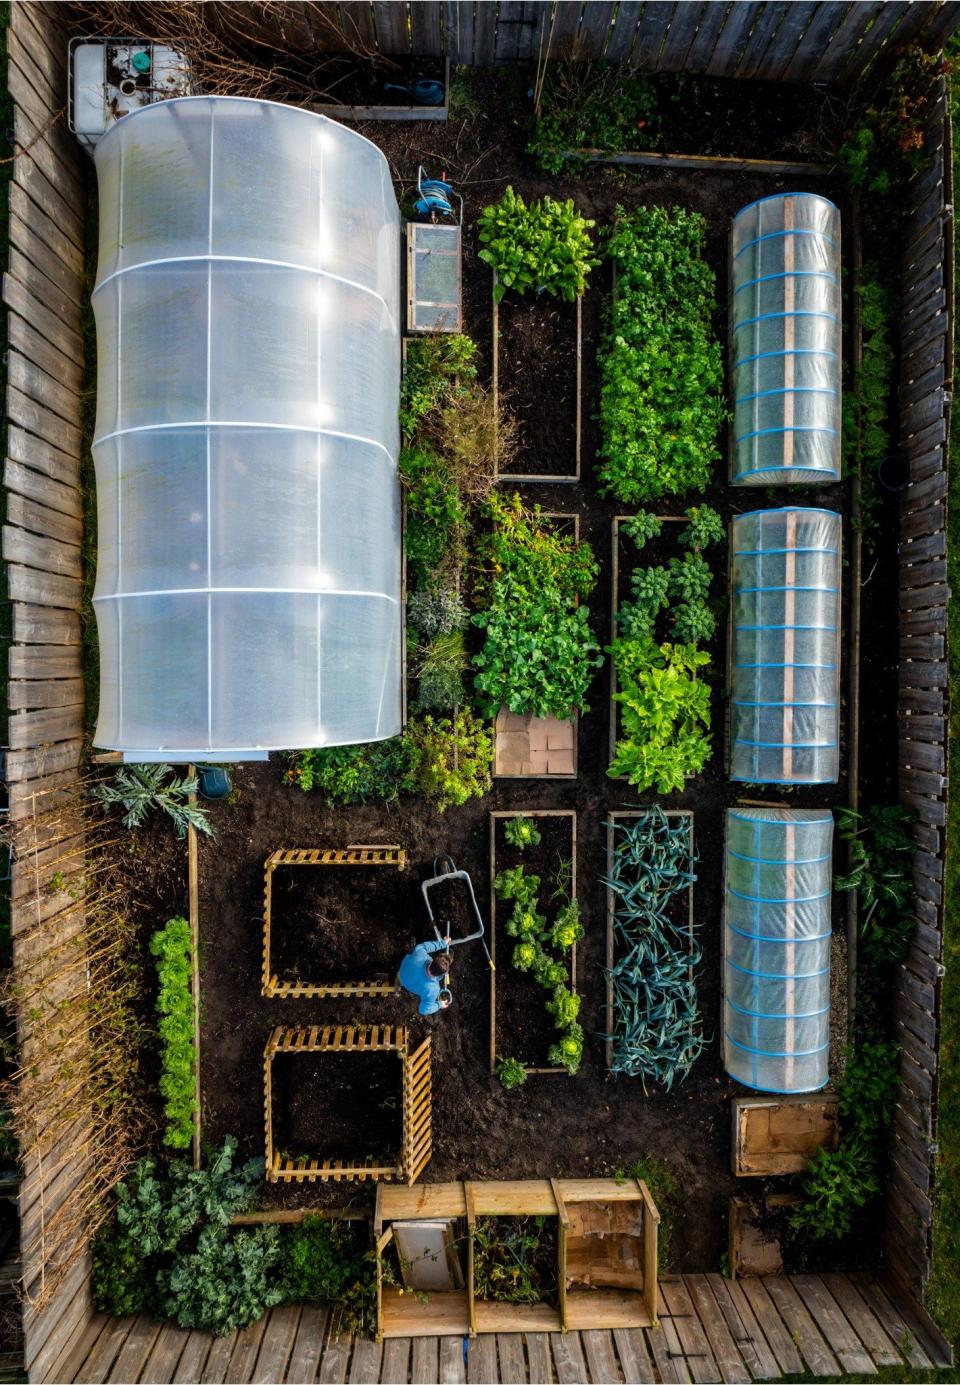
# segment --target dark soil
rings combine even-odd
[[[552,993],[539,985],[529,973],[518,972],[509,962],[516,941],[505,931],[513,906],[510,900],[496,900],[496,1004],[495,1049],[497,1058],[512,1057],[531,1067],[549,1067],[548,1048],[558,1040],[558,1033],[545,1007]],[[495,866],[497,872],[523,865],[525,874],[539,876],[541,883],[538,899],[539,911],[552,923],[557,911],[570,898],[569,871],[573,855],[573,821],[569,816],[532,818],[542,836],[540,843],[521,851],[507,843],[504,832],[507,819],[496,819]]]
[[[499,306],[499,394],[504,405],[515,417],[518,424],[518,445],[515,457],[502,468],[502,474],[571,477],[576,475],[576,306],[545,295],[518,295],[507,292]]]
[[[276,1055],[273,1060],[273,1131],[275,1151],[287,1157],[331,1158],[361,1164],[370,1157],[375,1162],[395,1163],[402,1145],[402,1068],[397,1052],[329,1052]],[[317,1121],[317,1110],[323,1111],[322,1120]]]
[[[602,1175],[649,1155],[670,1165],[685,1194],[673,1238],[673,1267],[683,1270],[717,1269],[725,1249],[727,1199],[737,1186],[730,1173],[729,1099],[740,1090],[723,1071],[720,1043],[722,810],[742,796],[783,802],[782,792],[731,785],[724,771],[722,630],[713,666],[714,756],[705,772],[663,806],[693,808],[699,863],[694,907],[704,954],[696,981],[708,1046],[685,1083],[667,1094],[608,1076],[604,1061],[605,823],[610,810],[656,800],[608,780],[609,662],[593,683],[580,731],[577,781],[498,781],[489,797],[439,815],[420,800],[335,810],[283,783],[281,762],[240,766],[235,773],[236,801],[214,808],[217,841],[201,845],[203,1139],[211,1143],[233,1131],[247,1154],[263,1152],[261,1054],[274,1024],[409,1023],[412,1042],[433,1035],[433,1157],[425,1175],[429,1180]],[[384,1001],[265,1000],[260,996],[262,874],[264,859],[277,847],[400,842],[409,854],[410,872],[400,887],[408,916],[366,920],[383,934],[370,953],[384,958],[394,937],[398,962],[407,944],[402,929],[432,936],[414,887],[445,849],[472,874],[481,910],[489,918],[488,811],[571,807],[577,811],[578,889],[587,935],[578,949],[577,972],[587,1044],[580,1074],[532,1076],[520,1093],[506,1093],[489,1072],[489,975],[482,949],[473,944],[457,951],[452,1010],[423,1020],[407,995]],[[511,182],[525,198],[570,196],[602,227],[618,205],[680,205],[702,213],[708,222],[707,254],[718,275],[717,333],[726,340],[727,240],[731,217],[749,200],[788,188],[824,191],[848,211],[845,189],[835,180],[719,172],[591,169],[582,179],[543,179],[525,153],[525,82],[482,71],[470,77],[474,113],[442,125],[366,125],[362,131],[385,150],[398,188],[409,192],[420,164],[447,175],[464,194],[464,326],[490,360],[490,272],[476,257],[475,221],[480,210]],[[892,504],[876,537],[876,559],[865,559],[863,717],[868,726],[859,788],[866,802],[895,798],[897,649],[895,516]],[[607,285],[599,268],[585,303],[583,367],[583,474],[579,486],[526,486],[525,500],[581,516],[581,536],[592,544],[602,571],[589,609],[602,644],[610,643],[610,523],[618,507],[598,498],[593,466],[597,443],[599,304]],[[777,156],[776,129],[797,96],[777,88],[765,105],[749,83],[736,83],[722,123],[750,143],[727,151]],[[724,455],[709,491],[658,505],[664,514],[707,500],[727,519],[734,513],[786,501],[783,490],[730,490]],[[328,1093],[303,1098],[301,1135],[310,1150],[326,1135]],[[278,1200],[311,1204],[346,1200],[336,1184],[270,1191]],[[845,779],[838,786],[797,790],[786,799],[797,806],[836,805],[848,797]],[[565,416],[566,405],[548,371],[539,380],[541,416]],[[802,491],[803,503],[849,506],[848,485]],[[726,591],[725,558],[716,557],[714,591]],[[180,881],[163,916],[183,907]],[[842,764],[849,765],[849,734],[845,733]],[[159,831],[142,840],[158,851]],[[359,1117],[374,1118],[359,1100]],[[360,1144],[372,1149],[372,1128]],[[834,926],[844,927],[841,903]]]
[[[272,972],[282,980],[294,980],[306,983],[393,980],[411,928],[416,886],[409,875],[389,866],[296,866],[279,868],[273,872],[271,944]]]

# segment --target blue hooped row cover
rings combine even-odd
[[[751,512],[734,518],[731,527],[731,729],[730,778],[738,782],[791,784],[836,782],[839,774],[839,748],[841,519],[838,513],[821,509],[795,507]]]
[[[821,1089],[828,1080],[833,815],[827,810],[770,809],[728,809],[725,827],[724,967],[724,1065],[730,1076],[748,1087],[773,1093],[799,1093]]]
[[[745,207],[734,219],[730,238],[731,298],[731,363],[734,412],[731,479],[735,485],[765,485],[840,480],[841,350],[840,212],[827,198],[808,193],[785,193],[764,198]]]

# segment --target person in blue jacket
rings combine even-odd
[[[430,1015],[448,1007],[452,998],[446,983],[452,960],[447,940],[440,939],[418,944],[403,958],[399,970],[399,981],[405,989],[420,999],[419,1011],[420,1015]]]

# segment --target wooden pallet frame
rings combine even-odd
[[[581,479],[582,429],[582,310],[583,294],[576,297],[576,369],[575,432],[575,471],[569,475],[497,473],[496,480],[505,484],[554,484],[569,485],[578,484]],[[499,306],[492,294],[492,391],[495,417],[499,418]],[[497,272],[492,270],[492,289],[496,289],[498,282]]]
[[[839,1138],[839,1113],[837,1097],[815,1092],[798,1095],[756,1096],[735,1097],[731,1101],[731,1171],[737,1178],[780,1176],[805,1172],[815,1147],[835,1149]],[[791,1143],[784,1144],[782,1137],[771,1136],[764,1149],[751,1148],[750,1124],[759,1121],[768,1125],[772,1115],[783,1115],[789,1120],[791,1111],[799,1117],[800,1125]]]
[[[496,716],[491,723],[491,732],[494,748],[494,764],[492,776],[495,780],[507,780],[517,782],[569,782],[577,779],[579,772],[579,713],[575,713],[572,719],[574,730],[574,752],[573,756],[574,770],[572,774],[511,775],[496,773]],[[567,512],[540,510],[540,519],[573,520],[573,536],[575,544],[580,543],[580,512]]]
[[[264,1051],[264,1105],[266,1178],[268,1182],[302,1183],[306,1182],[396,1180],[412,1185],[430,1159],[432,1147],[431,1037],[427,1037],[411,1054],[406,1026],[374,1026],[274,1027]],[[402,1147],[394,1164],[377,1164],[368,1159],[363,1161],[284,1157],[275,1150],[273,1135],[273,1061],[277,1055],[364,1052],[397,1052],[401,1066],[402,1116]]]
[[[566,817],[571,819],[571,900],[577,900],[577,814],[575,810],[561,809],[546,809],[530,810],[518,808],[514,810],[493,810],[489,812],[489,862],[490,912],[489,947],[492,964],[490,970],[490,1072],[495,1074],[498,1058],[496,1047],[496,920],[497,899],[494,887],[496,872],[496,828],[498,820],[521,816],[534,819]],[[561,1066],[523,1066],[528,1074],[558,1074],[568,1072]],[[577,976],[576,965],[577,944],[570,949],[570,989],[575,992]]]
[[[605,1060],[607,1066],[611,1066],[613,1050],[614,988],[610,973],[615,961],[615,900],[613,890],[606,886],[606,971],[605,978],[606,1000],[605,1012],[606,1020]],[[649,805],[637,809],[612,811],[606,815],[607,841],[606,846],[606,865],[607,879],[612,878],[615,849],[615,824],[620,821],[635,820],[646,815],[654,805]],[[665,817],[687,819],[689,823],[689,852],[692,859],[695,849],[694,826],[694,812],[687,809],[665,809]],[[689,945],[692,953],[694,938],[694,887],[692,883],[688,886],[688,919]],[[688,972],[692,980],[693,971],[692,964]]]
[[[476,1335],[498,1332],[565,1332],[570,1330],[656,1327],[658,1319],[657,1243],[660,1215],[645,1183],[639,1180],[587,1179],[424,1184],[413,1190],[385,1184],[378,1185],[374,1221],[377,1264],[377,1338]],[[474,1234],[478,1217],[538,1215],[557,1218],[559,1305],[485,1302],[476,1298],[474,1278]],[[634,1205],[640,1225],[643,1268],[636,1285],[614,1290],[576,1288],[568,1284],[568,1240],[578,1204]],[[422,1300],[384,1284],[383,1257],[392,1240],[392,1222],[416,1220],[455,1220],[467,1245],[465,1289],[431,1294]]]
[[[394,845],[354,845],[346,848],[320,848],[278,849],[267,858],[264,868],[263,941],[262,956],[261,994],[268,998],[311,998],[388,996],[397,993],[397,982],[357,981],[318,983],[281,980],[273,970],[272,955],[272,879],[276,868],[294,866],[393,866],[400,870],[406,869],[407,859],[405,849]]]

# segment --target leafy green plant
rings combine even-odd
[[[467,335],[436,333],[407,340],[401,387],[400,410],[401,428],[405,438],[412,438],[430,414],[442,409],[463,389],[476,378],[476,345]]]
[[[507,842],[522,852],[526,847],[538,845],[542,839],[542,834],[533,820],[522,815],[517,816],[506,820],[504,824],[504,835]]]
[[[417,706],[418,710],[451,710],[463,700],[463,677],[467,664],[467,657],[464,636],[460,629],[435,635],[421,652]]]
[[[558,1292],[557,1274],[558,1265],[556,1218],[542,1216],[484,1217],[476,1218],[473,1234],[474,1254],[474,1287],[476,1296],[479,1300],[518,1303],[553,1303]]]
[[[652,540],[658,537],[662,533],[663,519],[650,511],[640,511],[623,522],[621,526],[621,532],[634,543],[640,551]]]
[[[675,609],[672,618],[672,631],[676,640],[683,645],[695,646],[707,642],[712,639],[716,631],[716,618],[704,599],[683,600]]]
[[[184,1328],[200,1329],[222,1335],[254,1322],[283,1300],[283,1290],[279,1278],[281,1251],[279,1227],[261,1226],[225,1234],[212,1225],[206,1225],[200,1231],[194,1246],[178,1254],[163,1278],[162,1313]]]
[[[416,791],[423,794],[441,814],[450,806],[460,806],[471,798],[484,796],[490,790],[493,747],[490,729],[468,709],[460,708],[452,717],[438,720],[429,715],[410,720],[404,737],[413,754],[413,782]]]
[[[589,271],[599,261],[592,255],[593,243],[588,231],[596,223],[579,216],[571,199],[561,203],[548,196],[528,205],[509,185],[500,202],[484,209],[478,218],[479,258],[495,270],[498,280],[494,292],[495,301],[499,302],[508,288],[521,294],[530,289],[573,301],[584,293]]]
[[[657,87],[654,75],[630,71],[621,65],[597,61],[573,61],[548,63],[540,99],[540,112],[533,125],[527,151],[535,156],[541,171],[547,174],[574,173],[584,164],[575,157],[564,159],[565,152],[586,148],[615,152],[634,148],[654,149],[660,140]]]
[[[565,718],[586,707],[586,691],[602,660],[585,605],[577,604],[593,590],[598,570],[590,547],[542,526],[538,510],[527,512],[516,495],[507,500],[491,495],[486,506],[493,528],[478,544],[477,596],[486,606],[472,620],[486,634],[481,652],[474,656],[474,687],[480,709],[486,716],[494,716],[503,705],[513,712]]]
[[[858,890],[860,906],[860,932],[864,955],[877,963],[901,961],[913,926],[909,911],[913,898],[912,866],[915,847],[910,831],[915,815],[911,810],[896,805],[882,806],[873,805],[861,813],[848,808],[838,810],[836,817],[839,838],[849,844],[851,868],[849,874],[835,876],[835,888],[842,891]]]
[[[160,1088],[167,1122],[164,1141],[169,1148],[186,1149],[192,1145],[197,1107],[195,1092],[196,1072],[196,1055],[192,991],[193,941],[189,921],[178,917],[171,920],[150,939],[150,951],[157,960],[158,983],[157,1009],[159,1016],[159,1034],[162,1044]]]
[[[552,1064],[563,1067],[572,1075],[576,1074],[581,1065],[583,1055],[584,1039],[582,1027],[576,1022],[568,1021],[561,1033],[559,1040],[548,1048],[548,1061]]]
[[[680,543],[698,553],[712,545],[725,542],[726,530],[722,519],[718,512],[706,505],[688,507],[685,513],[688,521],[679,538]]]
[[[91,796],[100,802],[105,812],[117,806],[124,810],[123,824],[127,829],[140,826],[152,810],[159,810],[170,816],[179,839],[186,837],[188,825],[206,836],[214,835],[207,810],[186,800],[196,792],[196,780],[191,777],[167,781],[172,772],[170,764],[145,764],[127,765],[119,769],[111,780],[96,785],[90,790]]]
[[[569,950],[584,937],[585,930],[581,921],[579,904],[577,900],[571,899],[557,911],[551,931],[551,941],[554,948],[561,952]]]
[[[469,613],[458,591],[451,587],[428,587],[412,593],[407,601],[408,624],[426,638],[465,629],[469,619]]]
[[[711,325],[716,306],[716,280],[704,257],[705,224],[701,216],[676,208],[642,207],[629,212],[619,207],[606,245],[616,273],[616,292],[608,305],[600,359],[601,383],[600,420],[602,432],[599,473],[603,492],[631,505],[666,495],[706,489],[720,455],[716,436],[725,417],[722,352]]]
[[[701,960],[700,945],[692,943],[686,925],[677,921],[672,903],[695,882],[688,824],[672,822],[656,804],[635,820],[614,822],[615,842],[612,874],[604,883],[613,895],[616,959],[608,974],[613,987],[611,1072],[641,1078],[645,1091],[650,1080],[671,1088],[674,1082],[685,1078],[704,1047],[693,972]]]
[[[900,1045],[894,1041],[869,1036],[849,1053],[847,1066],[839,1091],[839,1109],[841,1116],[859,1132],[870,1137],[878,1136],[890,1123],[898,1091]]]
[[[401,735],[384,741],[363,745],[310,750],[296,754],[284,774],[285,781],[306,791],[319,791],[329,805],[350,805],[375,800],[394,800],[403,792],[413,792],[417,762],[416,749],[406,736]]]
[[[671,1238],[681,1204],[681,1189],[680,1180],[670,1167],[657,1157],[648,1155],[636,1160],[624,1170],[618,1170],[614,1176],[620,1181],[628,1177],[646,1184],[660,1215],[658,1230],[658,1271],[665,1274],[670,1269],[670,1252]]]
[[[407,491],[405,539],[408,568],[416,585],[428,584],[437,574],[457,570],[463,560],[467,514],[458,488],[443,457],[430,446],[419,444],[405,448],[400,454],[399,471]]]
[[[376,1298],[375,1257],[358,1229],[364,1224],[334,1217],[308,1216],[299,1224],[286,1228],[281,1244],[282,1258],[280,1270],[284,1303],[336,1304],[341,1331],[367,1335],[375,1328]]]
[[[527,1080],[527,1072],[525,1066],[514,1058],[502,1058],[497,1061],[496,1076],[506,1090],[512,1090],[524,1084]]]
[[[709,687],[696,677],[697,670],[709,664],[709,656],[691,646],[665,644],[658,646],[648,637],[644,639],[618,639],[609,649],[619,681],[615,699],[621,706],[622,735],[617,741],[614,759],[607,772],[611,778],[623,778],[640,791],[655,786],[661,795],[682,789],[687,775],[699,773],[708,761],[712,745],[707,733],[711,723]]]
[[[789,1210],[789,1224],[794,1231],[814,1239],[839,1239],[851,1233],[857,1212],[868,1205],[879,1194],[880,1186],[875,1153],[863,1136],[857,1135],[840,1142],[836,1149],[820,1148],[816,1151],[805,1174],[800,1176],[800,1188],[805,1200]]]

